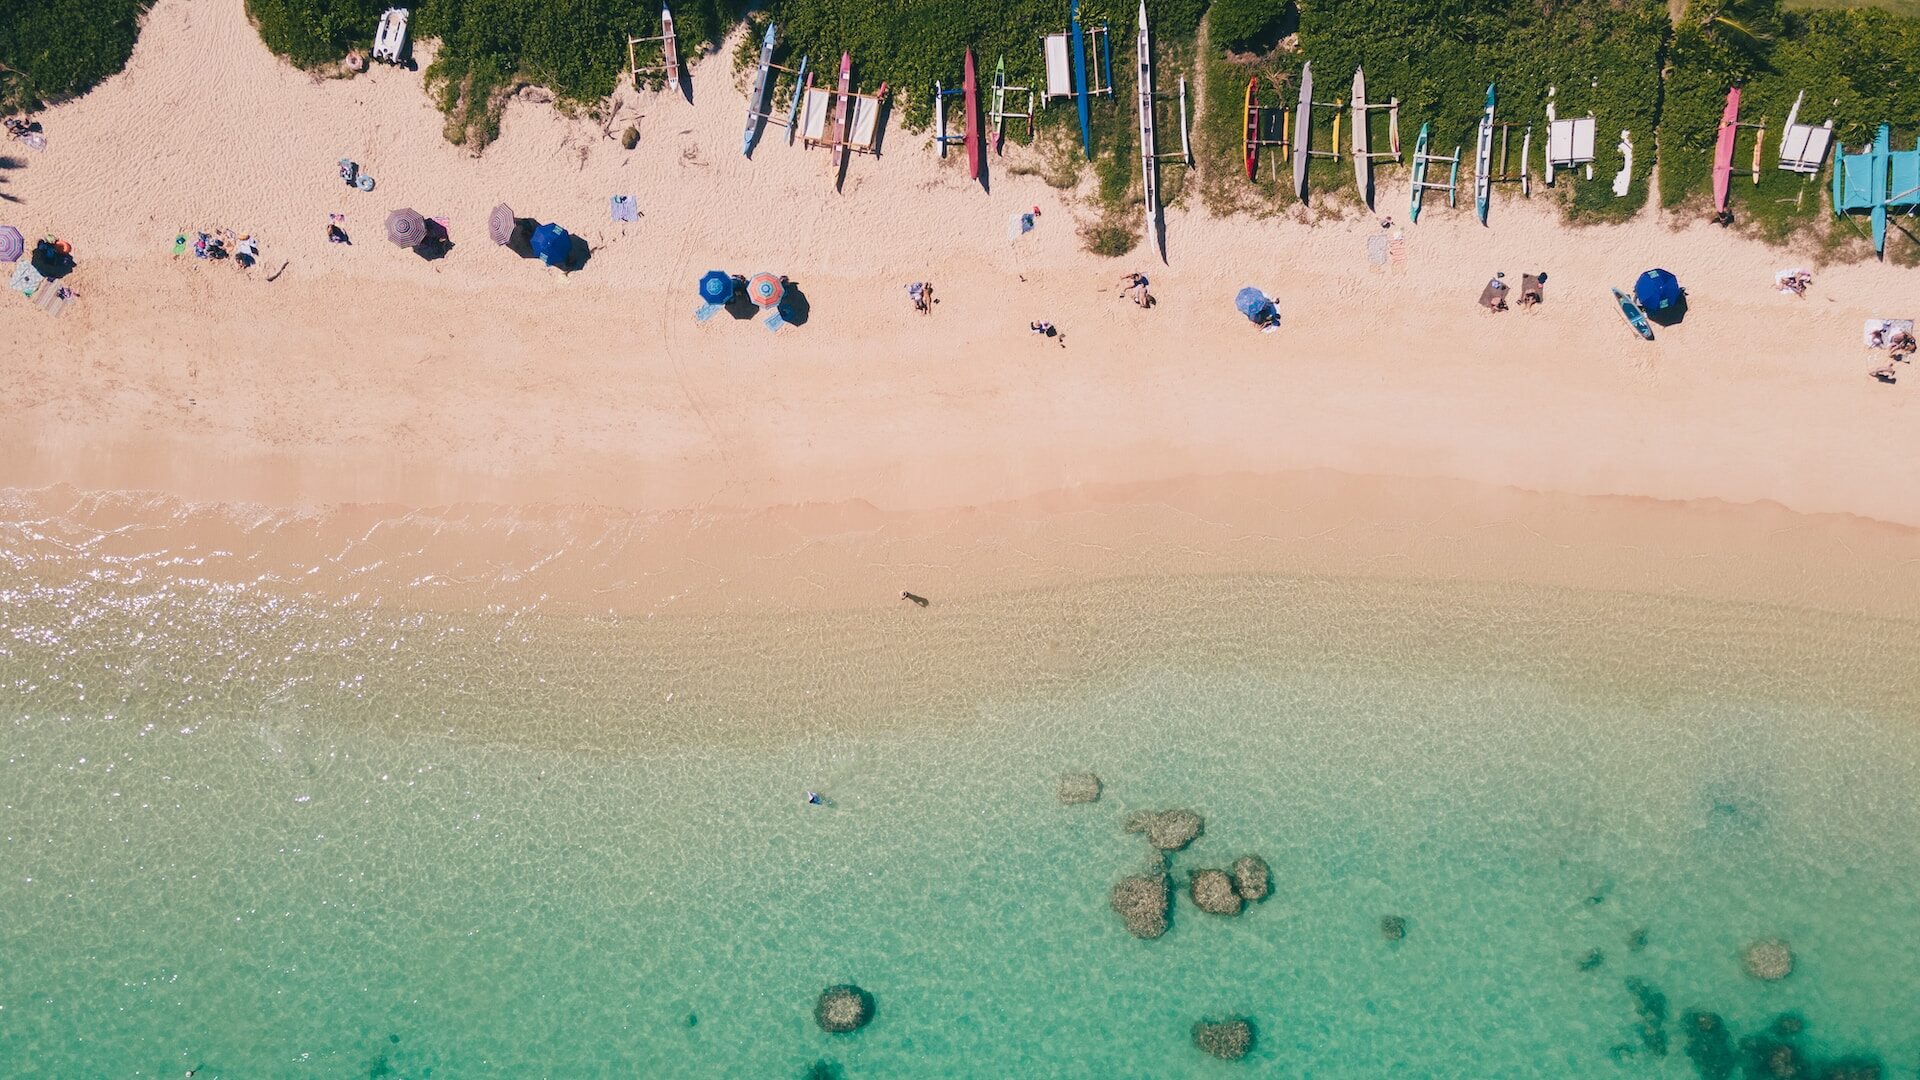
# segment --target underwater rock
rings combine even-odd
[[[1124,878],[1113,886],[1110,899],[1111,908],[1123,919],[1128,931],[1137,937],[1146,939],[1157,938],[1166,932],[1169,897],[1169,882],[1166,873],[1154,875],[1135,875]]]
[[[1638,953],[1644,950],[1648,942],[1648,932],[1646,928],[1637,928],[1628,935],[1627,946],[1630,952]]]
[[[1245,900],[1255,902],[1263,900],[1270,893],[1270,869],[1263,859],[1256,855],[1245,855],[1234,861],[1231,871],[1236,891]]]
[[[1064,804],[1083,804],[1097,802],[1102,792],[1102,783],[1097,775],[1090,773],[1079,773],[1062,776],[1059,780],[1057,787],[1058,799]]]
[[[1792,957],[1788,945],[1781,940],[1765,939],[1750,943],[1743,952],[1743,964],[1748,974],[1760,980],[1775,981],[1785,978],[1792,971]]]
[[[1645,1047],[1654,1055],[1664,1057],[1669,1050],[1669,1040],[1664,1026],[1668,1017],[1668,1002],[1663,993],[1638,979],[1630,978],[1624,983],[1628,991],[1634,998],[1636,1011],[1639,1019],[1635,1029]]]
[[[1590,972],[1602,966],[1605,958],[1603,952],[1596,948],[1588,951],[1577,963],[1577,970],[1584,972]]]
[[[1797,1048],[1788,1043],[1769,1037],[1751,1036],[1741,1041],[1741,1050],[1746,1062],[1746,1076],[1755,1080],[1811,1080],[1812,1073]]]
[[[1203,818],[1198,814],[1185,808],[1165,811],[1141,811],[1128,815],[1124,823],[1125,831],[1132,833],[1144,833],[1150,844],[1161,851],[1174,851],[1183,848],[1203,831]]]
[[[1715,1014],[1697,1011],[1686,1014],[1684,1024],[1687,1034],[1687,1055],[1703,1080],[1730,1080],[1738,1064],[1731,1034],[1721,1017]]]
[[[1226,872],[1215,869],[1192,870],[1190,877],[1190,896],[1197,907],[1209,913],[1220,915],[1237,915],[1242,911],[1243,901],[1236,889],[1233,880]]]
[[[1784,1013],[1777,1017],[1772,1026],[1772,1030],[1777,1036],[1785,1038],[1800,1034],[1805,1028],[1805,1019],[1796,1013]]]
[[[1209,1055],[1225,1060],[1238,1060],[1246,1055],[1251,1046],[1254,1034],[1251,1022],[1242,1017],[1219,1021],[1204,1020],[1194,1023],[1192,1035],[1196,1046]]]
[[[826,988],[820,995],[815,1012],[816,1020],[821,1028],[832,1033],[845,1033],[858,1030],[872,1019],[874,1000],[868,992],[854,984],[841,984]]]
[[[1407,930],[1407,920],[1403,917],[1395,915],[1381,916],[1380,927],[1383,939],[1389,942],[1397,942],[1405,938]]]
[[[820,1059],[811,1065],[803,1075],[803,1080],[843,1080],[844,1072],[838,1062],[828,1059]]]

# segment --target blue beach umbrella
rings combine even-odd
[[[695,310],[696,318],[700,321],[705,321],[732,299],[734,292],[734,277],[728,273],[720,270],[712,270],[703,275],[699,282],[699,291],[702,304]]]
[[[1274,315],[1274,308],[1270,299],[1259,289],[1252,287],[1244,287],[1235,295],[1235,308],[1251,321],[1257,323],[1264,323]]]
[[[570,259],[572,239],[568,231],[554,223],[546,223],[534,229],[529,240],[530,249],[546,266],[563,266]]]
[[[1649,313],[1659,312],[1670,308],[1682,300],[1682,291],[1674,275],[1663,269],[1651,269],[1642,274],[1636,282],[1634,289],[1634,295],[1639,304]]]

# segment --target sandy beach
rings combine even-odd
[[[1371,272],[1364,252],[1375,218],[1212,219],[1190,207],[1168,212],[1169,266],[1083,254],[1071,205],[1023,169],[1029,150],[994,160],[989,194],[895,123],[878,159],[856,159],[836,194],[822,153],[790,148],[772,127],[751,161],[736,152],[743,99],[724,56],[693,66],[693,102],[626,93],[610,125],[516,99],[484,156],[447,144],[417,72],[384,68],[352,80],[318,80],[273,59],[247,24],[239,0],[162,0],[125,71],[82,99],[43,114],[52,145],[7,174],[5,215],[31,236],[54,232],[75,246],[77,304],[55,320],[16,300],[0,323],[0,483],[18,489],[150,491],[181,500],[348,514],[356,507],[547,506],[642,514],[815,514],[826,535],[864,514],[962,515],[999,507],[1024,520],[1094,503],[1168,504],[1168,490],[1235,491],[1216,505],[1258,503],[1262,477],[1317,474],[1621,499],[1594,504],[1580,531],[1600,537],[1634,499],[1772,506],[1759,512],[1851,516],[1891,524],[1890,564],[1919,524],[1920,374],[1887,387],[1870,380],[1859,327],[1867,316],[1913,316],[1920,272],[1873,264],[1821,266],[1804,301],[1774,292],[1773,271],[1814,261],[1704,225],[1676,226],[1649,213],[1629,226],[1569,229],[1545,206],[1505,198],[1485,229],[1467,211],[1435,212],[1408,232],[1406,265]],[[806,325],[771,333],[752,322],[694,320],[694,280],[708,268],[789,274],[810,302]],[[561,222],[593,245],[589,263],[566,278],[489,243],[484,216],[502,199],[524,216]],[[1651,345],[1632,338],[1606,293],[1654,264],[1673,270],[1689,292],[1691,314]],[[175,233],[218,226],[259,238],[262,264],[252,271],[170,255]],[[384,214],[403,205],[448,220],[455,250],[429,262],[383,238]],[[1545,305],[1492,316],[1473,302],[1487,276],[1549,271]],[[1259,334],[1232,309],[1233,292],[1251,283],[1277,297],[1284,328]],[[1380,489],[1314,483],[1317,513],[1377,512]],[[1140,311],[1115,286],[1133,268],[1150,273],[1158,306]],[[379,178],[371,195],[344,188],[334,166],[345,155]],[[930,318],[912,312],[903,285],[933,280],[940,302]],[[1402,216],[1404,173],[1383,174],[1380,209]],[[641,220],[609,222],[612,194],[635,195]],[[1036,231],[1009,240],[1007,218],[1036,206]],[[346,213],[351,246],[325,241],[328,213]],[[1034,318],[1060,326],[1065,348],[1027,333]],[[631,121],[643,134],[632,152],[609,136]]]

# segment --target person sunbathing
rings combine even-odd
[[[1887,345],[1894,359],[1903,359],[1913,354],[1916,350],[1916,338],[1909,330],[1896,330],[1888,340]]]

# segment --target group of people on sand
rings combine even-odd
[[[252,268],[258,261],[258,242],[249,233],[236,236],[233,230],[216,228],[197,233],[191,247],[194,258],[215,261],[232,258],[235,266],[243,270]],[[183,233],[176,237],[176,256],[187,247],[187,236]]]
[[[1914,333],[1904,327],[1897,327],[1890,330],[1874,330],[1869,337],[1869,348],[1886,348],[1890,354],[1887,363],[1871,371],[1870,376],[1885,384],[1893,384],[1897,378],[1896,363],[1911,363],[1918,346]]]
[[[1505,279],[1505,271],[1499,271],[1488,283],[1482,294],[1480,302],[1490,310],[1497,313],[1509,310],[1507,298],[1511,288]],[[1529,308],[1542,302],[1544,298],[1544,286],[1548,276],[1545,271],[1522,274],[1522,283],[1518,304],[1523,308]]]
[[[916,312],[925,315],[931,315],[935,301],[933,283],[925,281],[909,283],[906,288]]]

